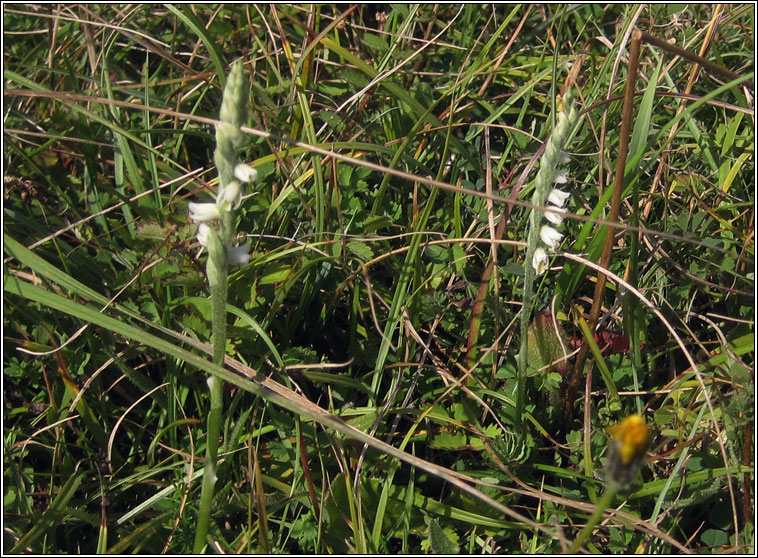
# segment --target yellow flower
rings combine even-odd
[[[650,441],[650,432],[644,419],[640,415],[632,414],[626,418],[619,424],[606,428],[611,437],[609,458],[607,466],[609,480],[623,486],[630,484],[636,477]]]
[[[649,440],[649,430],[643,418],[633,413],[619,424],[609,427],[609,432],[612,436],[615,442],[620,445],[619,453],[621,459],[624,464],[629,464],[633,459],[642,457],[645,454]]]

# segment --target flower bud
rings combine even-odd
[[[244,125],[247,119],[247,105],[249,93],[247,87],[246,77],[244,73],[242,64],[236,61],[232,66],[225,85],[220,113],[220,120],[224,122],[228,122],[236,127]]]

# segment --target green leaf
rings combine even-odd
[[[347,242],[347,247],[349,251],[353,254],[357,255],[362,261],[367,261],[373,258],[373,252],[367,244],[360,242],[355,241]]]
[[[260,285],[275,284],[283,282],[291,275],[292,271],[291,265],[281,262],[272,262],[267,265],[263,274],[260,275],[258,281]]]
[[[638,155],[645,147],[650,130],[650,125],[661,64],[660,61],[655,70],[651,75],[640,105],[634,125],[632,136],[629,143],[629,161]]]
[[[527,357],[528,365],[531,369],[540,371],[539,373],[555,372],[564,373],[568,371],[568,362],[565,357],[569,350],[564,331],[559,322],[553,320],[550,312],[539,312],[532,321],[527,330]]]
[[[365,33],[362,38],[362,43],[368,47],[374,50],[378,51],[378,53],[382,54],[388,50],[389,46],[387,42],[383,37],[369,33]]]
[[[702,534],[700,538],[702,542],[706,545],[710,547],[717,547],[724,546],[729,544],[729,538],[726,532],[721,530],[713,529],[706,529]]]
[[[433,245],[429,245],[424,248],[424,255],[434,263],[443,263],[447,262],[449,258],[448,251],[444,246],[437,244]]]
[[[467,436],[462,433],[454,433],[444,432],[434,436],[430,444],[433,449],[450,450],[459,449],[467,445]]]
[[[431,519],[429,525],[429,542],[430,552],[433,554],[444,554],[442,555],[457,554],[460,552],[460,547],[445,531],[439,524],[436,519]],[[457,541],[457,535],[455,535],[456,539]]]

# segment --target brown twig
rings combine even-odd
[[[629,60],[629,72],[626,85],[621,126],[616,173],[615,187],[612,198],[609,222],[617,222],[620,208],[628,150],[634,94],[634,86],[636,79],[642,35],[639,30],[635,30],[632,35]],[[566,389],[564,401],[564,424],[568,424],[572,413],[574,396],[577,390],[582,371],[590,349],[589,345],[585,340],[576,359],[574,368]],[[599,272],[588,322],[591,332],[596,328],[601,308],[606,279],[606,275]],[[614,240],[614,229],[609,227],[606,232],[606,238],[600,264],[604,269],[609,267]]]
[[[299,443],[299,448],[301,463],[303,467],[303,471],[311,500],[314,510],[315,517],[320,521],[321,514],[316,493],[308,460],[305,439],[303,434],[301,421],[299,416],[297,416]]]
[[[615,224],[618,220],[621,194],[623,190],[624,178],[627,157],[631,123],[632,105],[635,96],[634,87],[639,60],[640,47],[642,42],[655,46],[691,61],[711,72],[720,74],[731,80],[739,79],[740,76],[724,67],[635,28],[632,34],[630,47],[629,68],[625,92],[616,173],[615,187],[612,199],[609,221]],[[569,422],[575,395],[581,374],[589,352],[588,343],[583,343],[575,362],[574,370],[565,388],[564,405],[564,422]],[[605,273],[598,273],[598,276],[588,323],[592,331],[596,327],[600,312],[605,285],[606,277]],[[614,227],[607,228],[605,243],[600,263],[604,269],[609,267],[614,235]],[[754,89],[753,83],[745,83],[746,88]]]

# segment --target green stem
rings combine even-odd
[[[222,421],[223,395],[223,381],[214,376],[210,376],[208,382],[211,398],[211,407],[208,417],[207,438],[207,446],[198,517],[198,521],[193,549],[193,553],[198,554],[202,553],[208,531],[213,498],[215,490],[218,449],[219,443],[218,439]]]
[[[598,502],[592,515],[583,529],[577,537],[566,554],[576,554],[578,550],[586,541],[602,518],[604,510],[609,506],[618,490],[618,484],[611,482],[604,493],[599,502]]]
[[[198,554],[203,551],[209,527],[212,504],[217,476],[217,470],[219,439],[223,421],[222,413],[223,407],[223,381],[215,376],[209,376],[207,381],[210,393],[210,410],[208,416],[206,453],[197,526],[193,548],[193,553]],[[226,334],[227,268],[225,247],[229,244],[225,241],[231,234],[232,212],[226,212],[222,219],[220,245],[216,244],[216,249],[210,246],[207,270],[211,291],[212,313],[212,325],[213,363],[222,366],[225,354]]]
[[[542,212],[535,210],[531,212],[529,233],[527,241],[527,250],[524,265],[524,284],[520,325],[520,331],[521,337],[517,379],[516,410],[516,427],[519,428],[524,424],[522,419],[525,400],[527,371],[527,333],[532,310],[533,295],[533,286],[535,275],[532,262],[539,238],[538,225]]]

